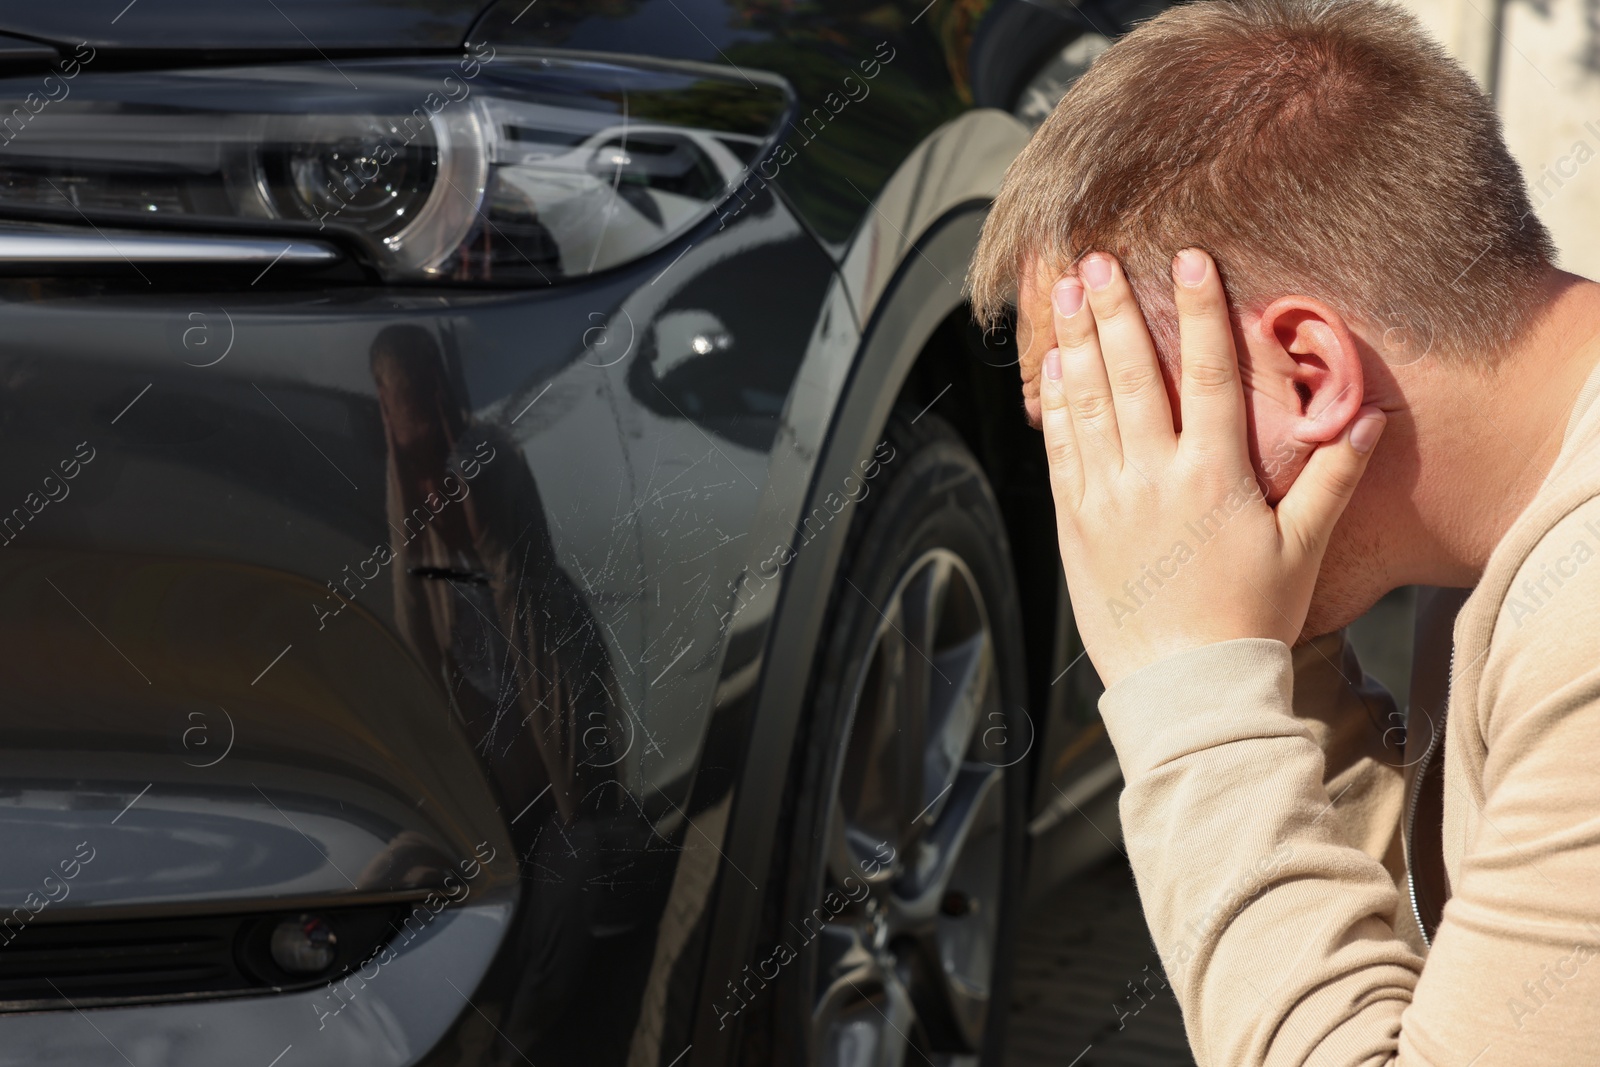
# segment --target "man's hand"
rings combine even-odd
[[[1225,295],[1214,264],[1204,252],[1185,250],[1173,262],[1180,337],[1182,434],[1177,433],[1153,344],[1128,282],[1114,258],[1096,252],[1082,261],[1079,278],[1063,278],[1052,291],[1057,347],[1045,355],[1040,402],[1065,573],[1080,634],[1093,663],[1108,686],[1143,666],[1189,648],[1237,638],[1271,638],[1293,645],[1300,635],[1328,536],[1357,485],[1386,420],[1377,408],[1363,408],[1338,439],[1319,448],[1276,508],[1267,505],[1249,458],[1244,398]]]

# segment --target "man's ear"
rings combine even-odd
[[[1287,296],[1274,301],[1259,317],[1260,340],[1270,350],[1269,373],[1282,376],[1280,397],[1288,408],[1284,413],[1287,434],[1299,443],[1314,447],[1337,439],[1361,408],[1365,394],[1362,364],[1356,339],[1340,315],[1322,302],[1306,296]],[[1273,383],[1257,382],[1257,387],[1273,392]]]

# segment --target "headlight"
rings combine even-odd
[[[646,255],[701,221],[734,191],[783,126],[791,97],[776,78],[729,76],[716,68],[646,65],[553,55],[499,54],[481,46],[464,60],[374,60],[153,72],[83,72],[78,77],[0,80],[0,217],[49,224],[48,231],[94,235],[86,226],[242,235],[276,234],[341,243],[387,278],[536,283],[591,273]]]

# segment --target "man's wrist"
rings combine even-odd
[[[1127,781],[1182,756],[1236,740],[1273,735],[1304,735],[1305,729],[1292,718],[1293,674],[1290,647],[1275,639],[1245,638],[1210,644],[1180,652],[1134,671],[1107,689],[1100,699],[1100,709]]]

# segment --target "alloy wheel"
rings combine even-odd
[[[1004,852],[1004,770],[991,759],[985,736],[1003,716],[989,616],[972,572],[955,552],[934,547],[910,563],[879,610],[880,620],[851,692],[843,746],[833,775],[821,899],[829,903],[804,920],[804,936],[818,940],[811,1022],[813,1060],[827,1067],[898,1067],[902,1064],[977,1065],[983,1047],[998,945]]]

